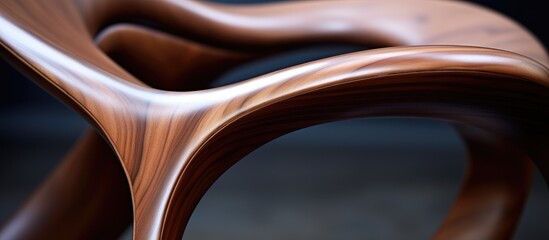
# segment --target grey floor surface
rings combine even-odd
[[[188,240],[217,239],[230,240],[313,239],[317,240],[376,239],[428,239],[436,229],[457,192],[464,169],[465,149],[453,131],[446,123],[419,119],[372,119],[368,120],[354,120],[322,125],[292,133],[266,145],[245,158],[221,177],[204,197],[192,217],[184,239]],[[11,109],[0,113],[0,185],[0,221],[4,220],[47,174],[64,154],[87,124],[69,110],[54,110],[36,107]],[[548,191],[540,177],[536,177],[527,206],[515,239],[548,239],[546,224],[549,219]],[[121,239],[132,238],[129,230]]]

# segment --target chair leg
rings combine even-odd
[[[0,239],[35,239],[44,238],[67,239],[114,239],[129,225],[132,216],[130,195],[126,180],[114,154],[110,148],[97,133],[90,131],[81,140],[74,149],[66,158],[63,163],[6,225],[0,233]],[[531,176],[531,165],[520,149],[506,141],[499,140],[485,132],[469,127],[460,126],[459,130],[469,149],[469,168],[459,196],[443,224],[435,235],[436,239],[499,239],[511,237],[523,207],[529,187]]]
[[[130,224],[132,217],[132,208],[131,197],[127,180],[115,154],[99,134],[94,131],[90,130],[80,140],[60,165],[28,200],[24,205],[3,227],[0,233],[0,240],[27,239],[116,239]]]
[[[458,126],[457,129],[462,136],[468,148],[469,156],[468,167],[462,187],[453,206],[445,220],[433,238],[435,239],[511,239],[523,209],[531,184],[533,165],[523,150],[506,140],[499,139],[485,131],[465,126]]]

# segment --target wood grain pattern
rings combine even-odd
[[[134,212],[134,237],[138,239],[176,239],[183,234],[184,226],[199,199],[215,179],[235,162],[259,146],[285,133],[316,124],[355,117],[386,116],[411,116],[436,118],[471,125],[489,132],[512,147],[514,166],[524,166],[515,172],[520,180],[529,174],[521,150],[536,162],[544,174],[548,171],[542,144],[546,142],[547,88],[549,76],[547,55],[536,39],[515,23],[491,11],[466,3],[439,1],[387,1],[304,2],[236,7],[185,1],[154,1],[58,0],[46,3],[38,0],[8,1],[0,2],[0,37],[3,53],[38,82],[87,117],[105,137],[122,163],[131,187]],[[92,37],[110,23],[141,18],[165,27],[169,32],[204,42],[234,53],[198,50],[206,59],[250,59],[277,46],[293,47],[318,42],[339,42],[383,46],[408,45],[430,45],[385,48],[334,57],[290,68],[224,87],[184,92],[174,92],[150,88],[114,62],[94,44]],[[503,199],[508,199],[516,210],[525,195],[513,197],[504,189]],[[472,145],[503,146],[496,140],[484,141],[471,138]],[[104,36],[104,49],[118,49],[115,42]],[[162,79],[175,79],[180,75],[167,71]],[[492,231],[513,225],[512,221],[486,230]],[[203,75],[198,74],[188,82],[198,82]],[[142,78],[155,80],[144,70]],[[177,45],[162,37],[155,40]],[[518,187],[523,188],[528,182],[524,180]],[[465,190],[462,200],[471,195]],[[364,16],[377,21],[364,21]],[[186,76],[195,73],[181,71]],[[456,215],[451,212],[448,222]],[[518,216],[515,210],[510,216]]]

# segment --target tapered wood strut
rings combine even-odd
[[[39,0],[8,0],[0,2],[0,40],[2,54],[38,83],[60,98],[88,119],[105,139],[122,165],[132,195],[135,239],[180,239],[192,211],[208,187],[226,170],[251,151],[275,138],[295,130],[321,123],[357,117],[400,116],[428,117],[469,125],[460,127],[471,152],[471,169],[459,197],[445,222],[435,237],[441,239],[461,228],[454,219],[465,217],[476,220],[482,228],[476,229],[466,226],[468,233],[495,239],[510,237],[525,199],[531,171],[527,159],[532,158],[544,174],[549,170],[542,150],[547,134],[549,71],[546,67],[548,59],[543,47],[525,30],[507,18],[478,6],[457,2],[416,0],[412,1],[337,1],[303,2],[250,6],[230,6],[190,1],[148,0],[57,0],[46,3]],[[223,87],[199,90],[215,77],[234,66],[284,49],[325,42],[334,42],[381,46],[396,46],[338,56],[300,65]],[[132,57],[132,44],[128,39],[147,39],[139,47],[150,56],[171,56],[178,61],[159,60],[149,64]],[[123,24],[110,27],[113,23],[134,20],[149,21],[166,29],[169,34]],[[101,206],[110,200],[106,196],[98,198]],[[181,40],[182,35],[202,44]],[[478,194],[488,185],[490,194]],[[487,214],[478,217],[477,207]],[[490,213],[482,206],[493,206]],[[9,223],[0,237],[10,230]],[[182,68],[179,61],[189,61]]]

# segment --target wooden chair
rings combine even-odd
[[[133,217],[135,239],[180,239],[192,211],[209,186],[234,163],[261,145],[286,133],[312,125],[349,118],[381,116],[411,116],[433,118],[453,122],[468,145],[470,158],[468,172],[458,198],[434,239],[504,239],[512,236],[527,194],[531,176],[530,158],[547,178],[549,169],[546,159],[549,82],[548,57],[540,43],[516,23],[490,10],[465,2],[419,0],[311,1],[245,6],[231,6],[179,0],[4,0],[0,2],[0,42],[2,55],[40,85],[82,114],[96,128],[84,136],[58,168],[17,214],[3,227],[0,239],[105,239],[117,237]],[[348,43],[381,48],[314,61],[223,87],[206,88],[215,77],[237,65],[284,50],[325,42]]]

